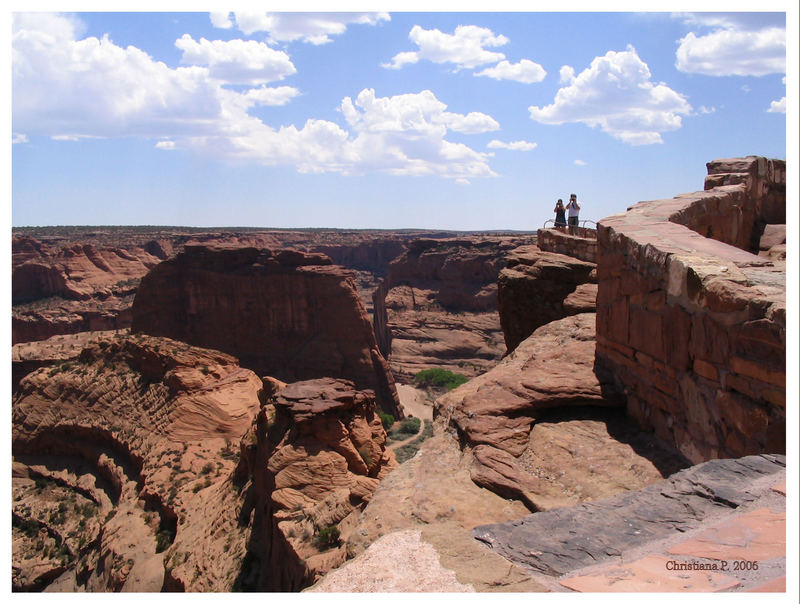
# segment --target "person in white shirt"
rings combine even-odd
[[[569,202],[567,203],[566,208],[568,211],[568,220],[569,232],[573,235],[577,234],[580,206],[577,200],[577,196],[573,192],[570,196]]]

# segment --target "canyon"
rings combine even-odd
[[[754,513],[754,532],[781,515],[780,481],[785,479],[786,430],[785,163],[750,157],[710,161],[704,191],[638,204],[587,229],[513,233],[153,228],[14,229],[12,256],[12,588],[19,591],[582,591],[603,565],[673,548],[677,533],[700,534],[712,522],[735,522]],[[398,464],[389,427],[423,408],[433,419],[415,454]],[[421,370],[441,369],[465,376],[460,387],[419,396],[413,407],[402,399]],[[718,582],[719,589],[742,591],[785,574],[785,545],[763,556],[763,573]]]

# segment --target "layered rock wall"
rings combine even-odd
[[[143,278],[132,307],[132,331],[164,336],[236,355],[243,365],[262,375],[270,375],[285,381],[332,377],[352,380],[358,387],[374,390],[383,409],[400,416],[399,402],[393,378],[377,347],[372,329],[349,272],[332,264],[326,256],[286,250],[274,252],[267,249],[245,248],[222,249],[203,246],[189,246],[175,258],[161,263]]]
[[[734,457],[763,452],[785,451],[785,270],[782,263],[749,253],[758,221],[786,221],[779,208],[785,184],[784,162],[759,158],[710,162],[707,185],[722,184],[700,192],[635,205],[626,213],[605,218],[598,225],[597,370],[608,372],[625,392],[629,414],[664,441],[674,444],[694,463],[717,457]]]

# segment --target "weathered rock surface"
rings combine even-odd
[[[368,578],[356,579],[365,568],[358,556],[383,535],[410,530],[419,531],[423,542],[433,545],[444,568],[455,570],[459,583],[479,591],[538,591],[545,589],[514,564],[507,564],[465,537],[488,516],[518,518],[531,509],[553,509],[644,487],[685,466],[685,461],[673,451],[661,446],[626,418],[615,399],[604,396],[603,386],[593,372],[593,314],[571,316],[541,328],[491,370],[435,401],[436,434],[423,444],[415,457],[401,465],[380,484],[347,541],[348,557],[357,556],[348,566],[331,574],[331,588],[322,583],[319,590],[333,590],[350,575],[365,589],[378,590],[382,587]]]
[[[16,304],[53,296],[76,300],[103,299],[134,283],[160,260],[142,250],[135,250],[139,253],[113,248],[97,248],[90,244],[76,244],[64,247],[49,255],[35,239],[22,237],[12,241],[12,259],[25,260],[15,266],[12,275],[12,301]]]
[[[23,377],[42,367],[49,367],[77,359],[83,349],[92,343],[97,343],[104,340],[110,340],[123,335],[124,331],[97,331],[95,332],[86,332],[64,335],[56,335],[44,340],[19,343],[12,346],[12,392],[16,391],[17,386]]]
[[[533,514],[511,522],[478,527],[472,532],[477,538],[514,563],[532,572],[550,576],[562,575],[581,567],[620,558],[627,551],[694,528],[707,518],[728,512],[758,498],[774,484],[774,476],[785,470],[785,457],[778,455],[762,455],[738,459],[712,460],[684,470],[665,480],[641,489],[569,507]]]
[[[538,327],[573,314],[593,311],[596,294],[596,274],[593,263],[562,254],[543,251],[536,246],[522,246],[508,253],[506,267],[500,273],[498,279],[498,298],[499,314],[507,350],[511,352]]]
[[[381,479],[397,464],[385,445],[386,438],[371,391],[357,391],[349,381],[323,379],[287,384],[270,377],[260,378],[226,354],[167,339],[138,334],[94,341],[74,359],[35,371],[22,380],[13,402],[13,584],[15,590],[85,591],[216,591],[300,589],[345,560],[344,547],[334,538],[329,545],[317,539],[324,528],[337,527],[345,539]]]
[[[236,355],[243,365],[262,375],[271,375],[286,382],[321,377],[334,377],[352,380],[357,387],[374,390],[383,409],[396,415],[401,414],[393,378],[377,347],[374,335],[349,272],[332,264],[326,256],[286,250],[276,251],[252,248],[212,248],[204,246],[187,246],[181,254],[160,264],[143,278],[132,307],[132,331],[164,336]]]
[[[86,348],[76,360],[36,371],[23,379],[12,405],[12,451],[14,456],[13,511],[15,518],[13,561],[14,590],[40,589],[50,583],[49,591],[179,590],[228,591],[235,587],[248,535],[234,513],[242,504],[231,481],[236,453],[231,444],[247,430],[258,409],[261,380],[229,356],[166,339],[136,336],[101,341]]]
[[[393,533],[384,536],[374,543],[357,559],[327,575],[309,591],[314,592],[399,592],[409,593],[420,592],[473,592],[474,588],[464,585],[457,580],[453,571],[445,568],[441,565],[438,554],[434,547],[422,540],[419,531],[408,530]]]
[[[484,372],[500,359],[504,351],[497,311],[497,276],[503,265],[506,252],[529,238],[472,237],[453,239],[419,239],[409,243],[407,251],[390,263],[387,276],[374,294],[374,320],[376,336],[381,349],[399,380],[408,384],[419,370],[437,367],[470,376]]]
[[[471,454],[461,452],[457,441],[448,434],[438,433],[424,443],[415,457],[402,464],[382,481],[347,539],[348,558],[354,558],[383,536],[406,530],[420,531],[422,542],[433,546],[443,567],[455,571],[458,582],[479,591],[542,591],[540,587],[518,568],[492,553],[475,541],[468,532],[474,527],[487,522],[501,522],[521,517],[528,512],[519,501],[510,501],[476,485],[470,479]],[[415,549],[409,546],[406,552],[410,557],[415,555]],[[358,572],[360,558],[356,557],[352,564]],[[338,577],[339,571],[334,571],[332,578]],[[351,571],[342,569],[345,576]],[[323,585],[319,591],[329,590]],[[389,561],[395,567],[396,561]]]
[[[27,304],[14,305],[12,312],[12,343],[18,343],[44,340],[56,335],[64,335],[84,332],[116,330],[129,328],[131,323],[130,306],[133,300],[132,289],[130,293],[125,293],[100,301],[93,299],[80,301],[63,299],[56,297]]]
[[[97,247],[90,243],[76,243],[54,248],[26,235],[12,239],[12,343],[45,339],[53,335],[86,331],[120,329],[130,326],[129,308],[139,279],[161,259],[140,248]]]
[[[484,444],[502,449],[515,456],[520,455],[527,446],[530,428],[540,412],[546,409],[571,405],[616,405],[622,401],[604,396],[603,386],[594,372],[594,314],[587,313],[568,317],[541,327],[519,347],[492,370],[470,381],[438,399],[435,404],[435,415],[455,427],[466,442],[472,445]]]
[[[322,574],[345,561],[345,548],[341,540],[347,538],[362,509],[371,498],[379,483],[397,464],[391,451],[386,449],[386,434],[377,413],[373,393],[355,390],[350,382],[325,378],[286,385],[274,382],[264,385],[277,390],[263,404],[250,433],[242,442],[242,458],[237,471],[237,480],[245,482],[246,504],[240,515],[246,518],[252,513],[252,535],[248,548],[248,573],[242,584],[245,590],[295,591],[310,585]],[[325,535],[334,530],[336,534],[326,540]]]
[[[662,440],[677,447],[694,463],[718,457],[736,457],[764,452],[785,453],[786,361],[786,311],[785,262],[754,254],[758,249],[759,223],[785,223],[785,161],[750,157],[710,162],[706,190],[637,204],[625,213],[607,217],[598,224],[597,363],[626,392],[628,413]]]
[[[436,400],[434,409],[436,417],[455,430],[463,443],[472,447],[471,477],[474,482],[507,498],[519,499],[533,510],[549,509],[622,490],[643,487],[686,464],[674,451],[658,446],[616,410],[594,411],[587,407],[618,407],[623,400],[594,373],[594,314],[586,313],[565,318],[541,327],[491,370]]]
[[[565,255],[596,264],[597,245],[596,230],[588,228],[579,227],[572,232],[555,228],[541,229],[537,232],[537,240],[536,244],[540,250]]]

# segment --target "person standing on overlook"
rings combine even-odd
[[[566,207],[568,211],[568,218],[569,232],[573,235],[577,234],[578,223],[579,219],[580,204],[578,203],[576,194],[570,194],[570,199]]]
[[[565,214],[565,208],[563,204],[562,199],[558,199],[554,211],[556,215],[554,226],[558,228],[567,226]]]

